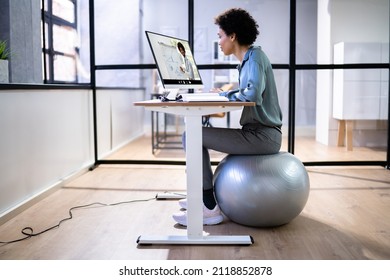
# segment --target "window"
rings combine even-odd
[[[86,37],[79,32],[81,25],[78,19],[78,10],[80,1],[74,0],[43,0],[42,4],[44,16],[43,23],[44,28],[43,33],[44,40],[42,40],[43,44],[44,60],[44,83],[80,83],[89,81],[89,74],[84,65],[87,64],[82,62],[81,54],[82,39]],[[86,62],[88,61],[88,54]]]

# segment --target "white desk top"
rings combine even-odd
[[[218,106],[226,107],[230,107],[251,106],[255,106],[255,102],[251,102],[231,101],[221,101],[223,102],[215,101],[194,101],[190,102],[174,101],[164,102],[160,100],[156,99],[152,99],[154,100],[149,100],[136,102],[132,103],[136,106],[155,107],[162,107],[160,106],[169,107],[220,107]]]

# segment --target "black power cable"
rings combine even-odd
[[[22,238],[9,241],[0,241],[0,245],[1,244],[5,245],[18,242],[37,236],[54,229],[59,228],[62,223],[73,218],[73,214],[72,211],[77,209],[86,208],[93,206],[115,206],[123,204],[127,204],[137,202],[144,202],[153,200],[157,199],[154,196],[153,198],[145,199],[133,200],[129,201],[125,201],[109,204],[102,203],[100,202],[96,202],[84,205],[76,206],[69,209],[69,216],[61,220],[55,225],[48,228],[37,233],[34,233],[34,231],[32,227],[26,227],[21,230],[21,233],[25,236]]]

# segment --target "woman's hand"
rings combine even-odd
[[[209,90],[211,91],[209,92],[215,93],[219,93],[223,91],[221,88],[213,88]]]

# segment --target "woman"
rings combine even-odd
[[[214,196],[213,183],[213,176],[208,149],[210,149],[229,154],[243,154],[247,155],[260,154],[271,154],[279,152],[281,146],[282,136],[281,132],[282,118],[272,66],[268,58],[259,46],[252,46],[259,33],[257,23],[247,11],[239,8],[232,8],[215,17],[215,22],[219,27],[218,35],[220,48],[225,55],[234,55],[240,62],[238,67],[239,75],[239,88],[228,92],[220,92],[220,95],[226,96],[232,101],[249,101],[257,103],[254,107],[244,107],[240,119],[241,129],[203,127],[203,200],[204,204],[203,211],[203,225],[214,225],[223,222],[223,217]],[[174,220],[182,225],[187,226],[187,213],[183,211],[173,215]],[[179,200],[180,207],[187,208],[187,200]],[[185,143],[185,133],[182,141]]]
[[[186,53],[184,45],[180,42],[178,42],[177,45],[177,47],[183,58],[183,62],[185,62],[179,67],[181,71],[181,72],[187,76],[189,80],[193,80],[194,78],[194,73],[191,62],[189,60],[186,56]]]

